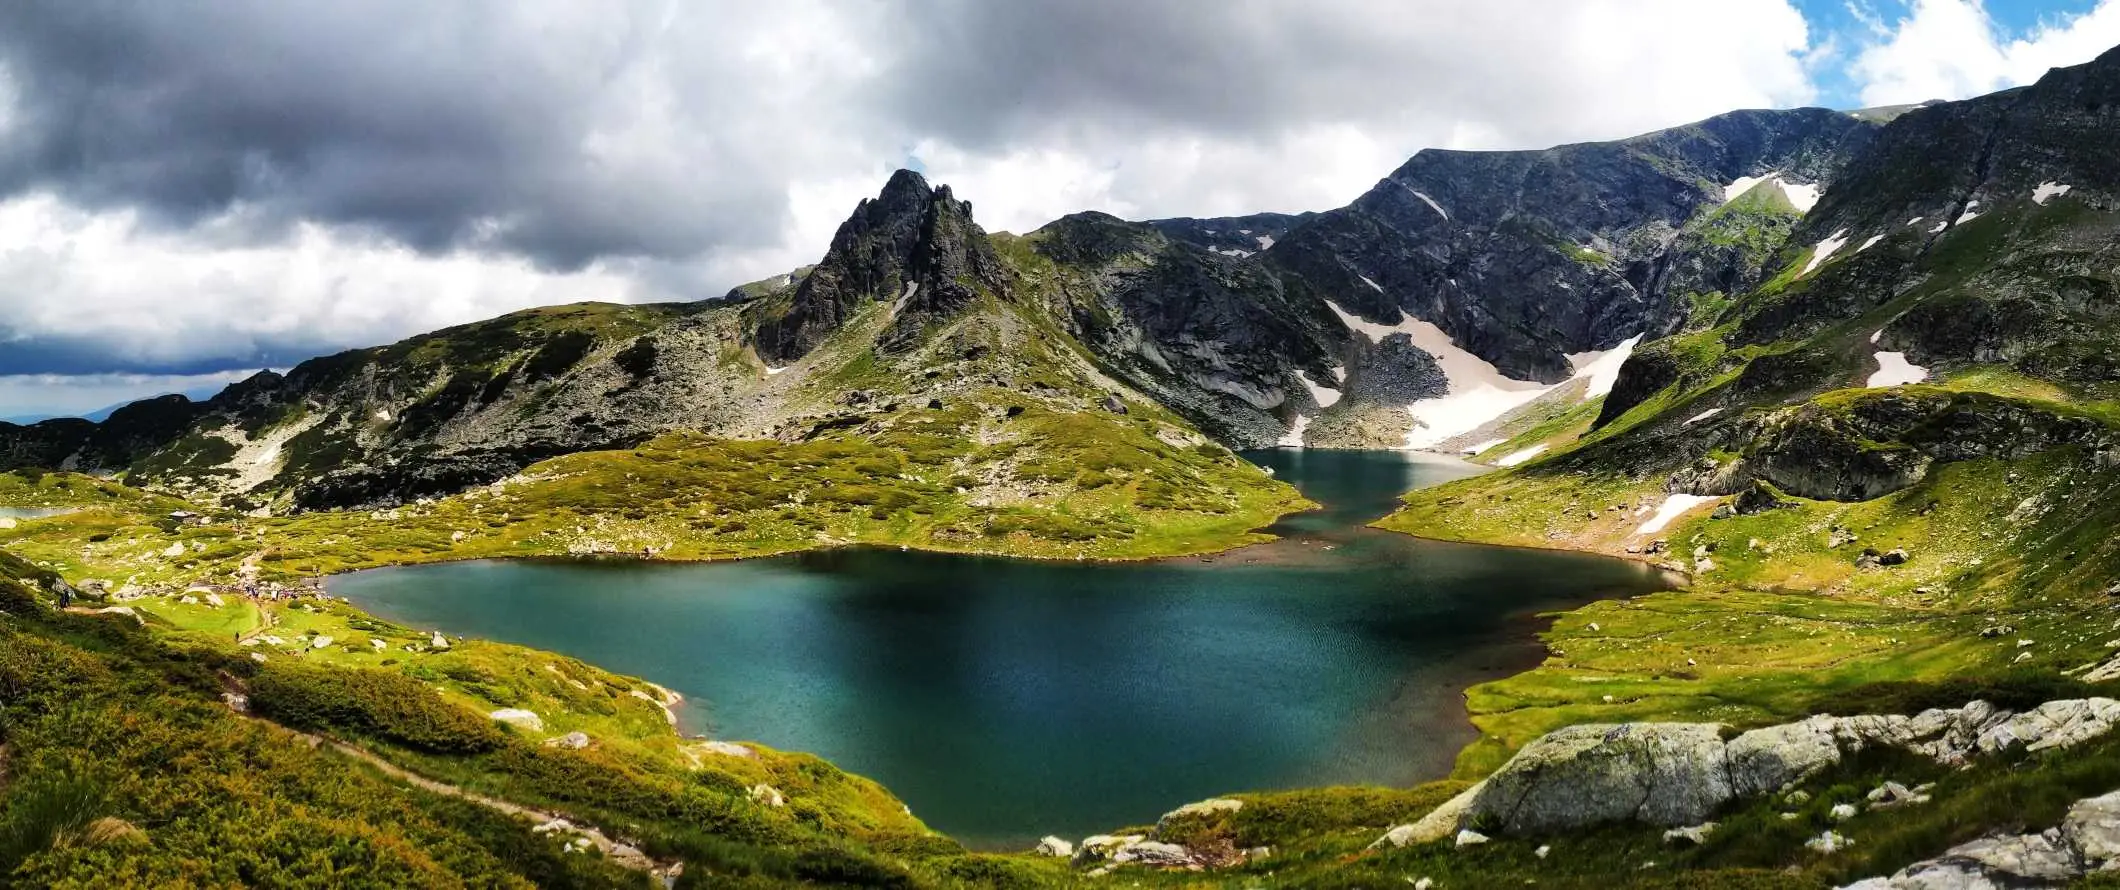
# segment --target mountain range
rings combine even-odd
[[[1515,152],[1423,151],[1348,206],[1325,213],[1131,222],[1094,212],[1071,215],[1026,235],[988,234],[950,190],[903,170],[851,214],[817,264],[695,304],[543,308],[306,362],[284,373],[261,373],[201,402],[171,395],[121,408],[99,425],[71,419],[0,427],[0,465],[60,467],[107,473],[245,507],[281,510],[383,505],[482,485],[559,454],[632,446],[669,430],[791,441],[894,404],[901,410],[998,391],[1060,407],[1155,402],[1184,420],[1169,436],[1204,434],[1226,445],[1431,446],[1462,439],[1603,355],[1670,334],[1758,281],[1803,210],[1879,142],[1880,117],[1804,109],[1738,112],[1627,140]],[[1756,182],[1762,194],[1731,195],[1731,182]]]
[[[203,401],[165,395],[89,420],[1,425],[0,485],[87,512],[0,531],[0,641],[0,757],[58,764],[119,737],[132,774],[204,783],[272,733],[228,711],[350,737],[486,794],[586,812],[650,839],[636,872],[690,862],[689,886],[1065,886],[1135,877],[1152,885],[1823,887],[2105,886],[2120,846],[2120,702],[2107,695],[2120,667],[2120,159],[2120,49],[2026,86],[1964,101],[1864,110],[1745,110],[1632,138],[1527,151],[1421,151],[1346,207],[1316,213],[1141,221],[1078,212],[1025,234],[987,233],[951,189],[902,170],[853,210],[816,263],[695,303],[540,308],[255,375]],[[53,594],[175,596],[400,562],[524,555],[746,556],[860,542],[1059,558],[1173,556],[1235,547],[1305,502],[1234,451],[1273,446],[1424,448],[1467,455],[1496,471],[1409,492],[1379,527],[1431,538],[1608,553],[1685,573],[1688,587],[1552,615],[1541,662],[1465,696],[1480,739],[1459,754],[1453,779],[1409,789],[1308,789],[1201,801],[1145,826],[1020,854],[975,854],[923,829],[888,792],[809,757],[674,736],[660,691],[544,652],[409,633],[325,598],[284,615],[372,643],[313,649],[373,666],[344,670],[229,650],[221,625],[207,635],[42,607]],[[544,845],[466,805],[421,798],[394,817],[478,873]],[[360,834],[317,813],[317,799],[386,823],[382,798],[295,759],[275,802],[337,837]],[[596,727],[594,748],[503,732],[468,709],[522,703]],[[511,882],[622,883],[617,860],[523,858]],[[55,874],[94,874],[94,849],[51,840],[31,864]]]

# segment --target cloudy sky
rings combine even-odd
[[[1026,231],[1067,212],[1094,208],[1133,218],[1329,208],[1347,202],[1421,147],[1516,148],[1629,135],[1741,107],[1849,107],[1962,97],[2014,85],[2120,44],[2120,0],[1235,0],[777,0],[376,0],[355,4],[302,0],[25,0],[0,5],[0,417],[79,412],[154,392],[204,389],[251,370],[530,306],[580,300],[695,300],[815,259],[844,215],[898,166],[915,166],[972,201],[988,229]]]

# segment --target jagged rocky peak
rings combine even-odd
[[[1869,140],[1877,125],[1825,108],[1784,111],[1742,111],[1625,140],[1569,145],[1538,151],[1423,150],[1350,205],[1294,227],[1264,257],[1268,263],[1303,276],[1328,299],[1369,320],[1393,324],[1405,313],[1437,325],[1460,346],[1517,379],[1557,382],[1573,373],[1566,355],[1611,348],[1636,335],[1660,335],[1683,325],[1686,303],[1661,280],[1685,225],[1725,202],[1729,185],[1743,178],[1776,177],[1793,185],[1825,184]],[[1695,269],[1688,280],[1744,280],[1751,270]]]
[[[955,199],[948,186],[933,187],[916,171],[898,170],[875,199],[864,199],[838,230],[824,259],[799,281],[785,310],[767,315],[758,325],[755,340],[758,351],[769,359],[786,361],[808,353],[872,302],[891,302],[893,317],[878,345],[893,349],[910,343],[928,324],[965,308],[983,290],[996,296],[1007,290],[1007,271],[973,217],[971,204]]]

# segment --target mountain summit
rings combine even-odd
[[[808,353],[870,303],[889,301],[894,319],[879,343],[888,351],[902,350],[916,339],[922,329],[967,307],[982,293],[996,297],[1006,291],[1008,275],[984,233],[973,220],[971,203],[955,200],[948,186],[934,188],[917,172],[901,169],[892,176],[876,199],[865,199],[839,228],[824,258],[797,286],[784,311],[769,313],[759,322],[754,341],[761,356],[784,363]]]

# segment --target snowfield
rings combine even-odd
[[[1890,387],[1921,382],[1928,378],[1928,369],[1912,365],[1907,360],[1903,352],[1880,352],[1875,353],[1875,359],[1879,365],[1879,370],[1868,377],[1866,386],[1872,388]]]
[[[2035,188],[2032,199],[2035,204],[2043,205],[2055,197],[2065,196],[2071,189],[2071,185],[2050,181],[2042,183]]]
[[[1652,516],[1634,533],[1639,536],[1653,534],[1662,530],[1672,521],[1692,509],[1703,504],[1720,500],[1716,497],[1685,494],[1671,494],[1659,505]]]
[[[1799,278],[1809,274],[1841,248],[1847,244],[1849,237],[1846,229],[1842,229],[1818,243],[1804,269],[1798,274]]]
[[[1505,468],[1516,466],[1528,461],[1547,450],[1547,445],[1543,443],[1515,452],[1496,461],[1496,466]]]
[[[1327,302],[1347,327],[1377,343],[1398,332],[1410,335],[1415,346],[1434,357],[1446,377],[1448,390],[1445,396],[1419,400],[1406,407],[1416,424],[1402,447],[1410,450],[1427,449],[1468,432],[1570,381],[1587,379],[1591,399],[1609,392],[1620,368],[1641,337],[1634,337],[1609,350],[1581,353],[1567,356],[1576,374],[1564,383],[1551,385],[1507,377],[1491,364],[1463,349],[1435,325],[1403,314],[1398,324],[1386,325],[1365,320]]]

